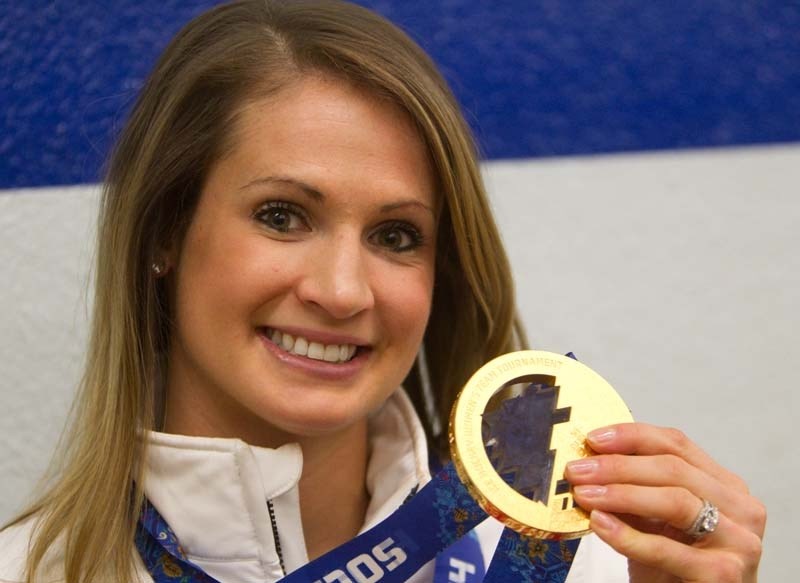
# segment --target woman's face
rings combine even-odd
[[[237,119],[232,150],[211,169],[183,242],[174,257],[174,325],[169,357],[167,425],[195,435],[237,436],[250,441],[270,442],[288,435],[325,435],[364,420],[404,380],[420,346],[431,306],[437,224],[434,178],[425,147],[405,112],[341,81],[313,75],[269,98],[248,105]]]

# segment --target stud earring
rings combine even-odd
[[[157,277],[161,277],[166,274],[167,268],[162,261],[154,261],[151,265],[151,270],[153,274]]]

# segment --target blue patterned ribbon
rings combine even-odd
[[[461,481],[451,462],[439,470],[428,484],[390,516],[373,528],[282,578],[279,583],[403,583],[438,554],[433,583],[564,583],[580,540],[548,541],[527,537],[507,528],[503,532],[485,577],[481,550],[473,529],[487,517]],[[155,583],[220,583],[187,558],[173,531],[151,503],[145,501],[138,521],[135,541],[138,550]],[[568,357],[576,359],[571,352]]]
[[[426,486],[384,521],[350,541],[284,577],[280,583],[350,583],[364,581],[387,583],[402,583],[438,554],[468,533],[487,516],[470,495],[459,478],[452,464],[447,464]],[[485,583],[518,582],[554,583],[564,581],[578,541],[567,543],[552,543],[528,538],[506,529],[485,578]],[[145,503],[137,526],[136,545],[148,570],[156,583],[219,583],[187,558],[174,533],[152,504]],[[468,565],[476,565],[480,548],[474,544],[471,559],[455,558],[449,561],[450,570],[440,568],[439,572],[448,572],[445,581],[479,581]]]
[[[496,549],[483,583],[564,583],[566,579],[581,539],[563,540],[545,540],[526,537],[506,527]]]
[[[282,583],[334,582],[343,583],[365,580],[386,583],[403,582],[439,553],[471,530],[487,516],[468,493],[458,477],[452,464],[448,464],[435,476],[433,480],[389,517],[373,528],[281,579]],[[195,581],[212,582],[216,581],[187,559],[172,531],[149,502],[141,514],[137,536],[137,547],[156,583],[186,583]]]

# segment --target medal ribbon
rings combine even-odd
[[[438,554],[433,583],[564,583],[581,540],[543,540],[524,536],[508,528],[504,529],[485,577],[481,550],[473,529],[488,516],[467,491],[451,462],[444,466],[424,488],[378,525],[282,578],[279,583],[402,583]],[[174,533],[152,504],[145,500],[137,526],[135,540],[138,551],[155,583],[220,583],[186,558]],[[568,357],[576,359],[571,352]]]
[[[483,583],[564,583],[579,545],[581,539],[561,540],[545,540],[527,537],[505,527],[496,549]]]
[[[447,464],[428,484],[384,521],[350,541],[300,568],[281,579],[281,583],[402,583],[441,552],[466,535],[487,516],[470,495],[460,480],[452,464]],[[563,583],[579,541],[553,542],[527,538],[506,528],[484,579],[483,563],[477,541],[459,558],[457,552],[446,555],[446,568],[437,565],[437,571],[447,574],[445,579],[436,578],[436,583],[447,581],[497,583],[516,582]],[[152,504],[146,502],[140,515],[136,535],[136,546],[155,583],[220,583],[186,558],[174,533]]]

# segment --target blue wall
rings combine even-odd
[[[568,0],[445,0],[440,2],[377,0],[364,2],[404,27],[434,56],[463,104],[487,158],[512,158],[639,150],[800,141],[800,3],[794,1],[690,0]],[[0,188],[96,182],[111,140],[160,50],[184,22],[215,2],[196,0],[49,2],[7,2],[0,13]]]

